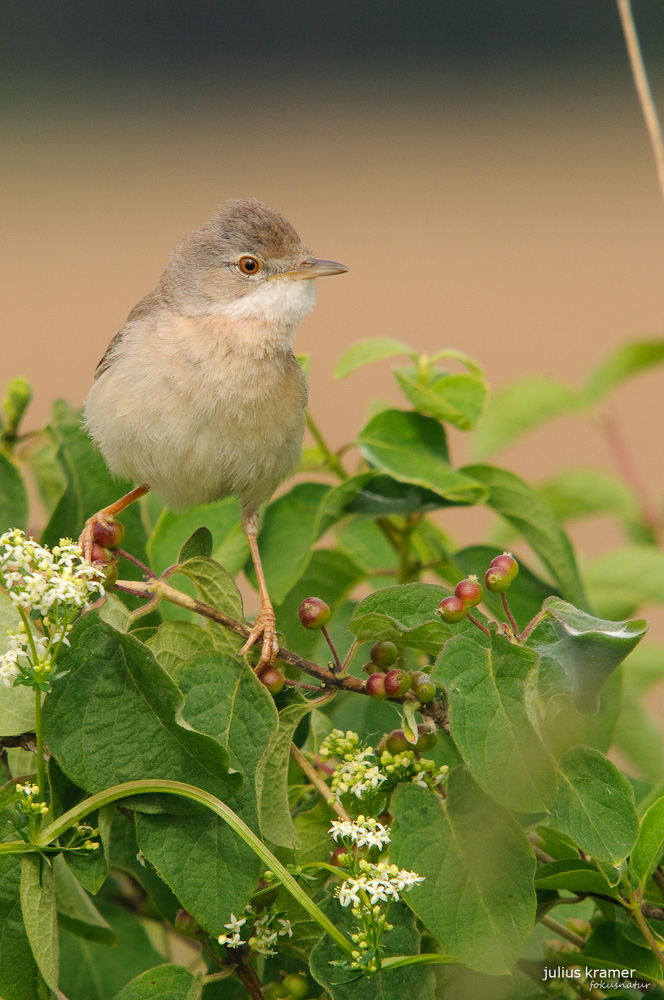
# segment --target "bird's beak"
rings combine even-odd
[[[309,257],[302,261],[299,266],[291,270],[279,273],[278,277],[289,277],[295,279],[310,279],[347,272],[348,268],[344,265],[335,261],[320,259],[313,257]]]

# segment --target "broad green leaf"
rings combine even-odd
[[[212,558],[213,542],[213,537],[209,528],[205,526],[201,526],[195,530],[189,538],[184,543],[179,553],[178,562],[186,562],[188,559],[201,556],[208,558]]]
[[[181,906],[179,901],[151,864],[141,853],[136,838],[135,823],[115,808],[112,821],[110,850],[111,868],[128,873],[145,891],[160,914],[172,925]]]
[[[163,961],[162,957],[150,943],[144,927],[136,915],[119,906],[104,902],[99,904],[100,911],[118,937],[118,944],[111,948],[103,944],[79,938],[62,929],[60,937],[61,959],[61,972],[60,987],[64,995],[71,1000],[113,1000],[120,989],[137,975]],[[30,1000],[37,1000],[34,995]]]
[[[614,731],[614,742],[616,747],[624,757],[639,773],[652,780],[661,778],[664,767],[664,749],[660,726],[641,703],[638,695],[632,687],[624,682],[619,714]]]
[[[58,990],[59,963],[56,902],[52,867],[44,857],[36,853],[22,855],[20,888],[21,908],[26,931],[35,960],[46,983],[54,990]]]
[[[469,475],[453,469],[449,462],[445,432],[438,421],[420,414],[393,409],[381,412],[372,418],[361,431],[356,444],[363,456],[371,465],[403,482],[411,483],[433,491],[454,504],[473,504],[483,502],[487,494],[486,489]]]
[[[501,1000],[546,1000],[550,995],[540,983],[516,969],[508,976],[492,976],[479,973],[462,966],[450,966],[435,967],[438,989],[442,991],[438,995],[445,1000]]]
[[[34,694],[32,690],[24,686],[15,686],[8,688],[0,683],[0,736],[14,736],[33,731],[35,726],[35,715]],[[7,630],[17,631],[21,622],[21,617],[6,594],[0,593],[0,653],[4,653],[7,648]]]
[[[555,593],[552,585],[544,581],[533,573],[523,562],[519,560],[519,573],[512,583],[507,594],[510,609],[520,627],[525,627],[528,623],[541,609],[542,604],[545,599]],[[450,557],[452,562],[459,570],[459,579],[473,572],[482,583],[492,559],[502,551],[491,546],[475,545],[457,551]],[[500,595],[489,593],[485,588],[483,602],[498,620],[506,620]]]
[[[77,538],[87,518],[131,490],[133,483],[116,480],[107,469],[103,458],[83,428],[81,415],[63,401],[57,401],[53,409],[51,431],[59,444],[58,458],[67,478],[67,485],[51,516],[42,536],[42,542],[50,546],[57,544],[61,537]],[[126,529],[123,547],[143,562],[147,562],[146,545],[146,533],[142,523],[138,504],[133,504],[122,513],[121,520]],[[125,578],[141,579],[141,570],[126,561],[121,569]]]
[[[578,572],[572,547],[567,536],[544,501],[533,488],[511,472],[497,467],[485,465],[473,465],[463,468],[465,473],[484,484],[489,494],[486,504],[518,530],[549,570],[556,585],[566,599],[578,606],[585,606],[585,597]]]
[[[11,459],[0,451],[0,535],[11,528],[20,528],[26,531],[28,524],[29,504],[27,490],[20,471]]]
[[[313,551],[311,560],[305,572],[277,609],[277,626],[284,636],[284,646],[310,659],[329,659],[330,653],[321,630],[308,630],[302,626],[298,616],[299,606],[305,598],[314,595],[325,601],[330,607],[334,617],[344,602],[347,594],[364,579],[365,573],[349,556],[339,550],[320,549]]]
[[[111,945],[118,941],[115,933],[96,907],[70,869],[62,853],[53,858],[53,875],[58,919],[59,923],[69,931],[79,937]]]
[[[576,857],[568,860],[554,861],[540,866],[537,870],[534,883],[537,889],[563,889],[578,893],[591,893],[611,896],[617,894],[607,881],[603,873],[595,866]]]
[[[152,651],[159,662],[169,674],[173,677],[178,666],[196,658],[199,654],[211,652],[215,648],[213,638],[205,628],[192,622],[171,620],[164,622],[146,644]]]
[[[310,559],[313,545],[318,537],[318,514],[321,504],[330,487],[320,483],[306,482],[295,485],[290,491],[271,503],[265,512],[261,529],[258,538],[259,551],[270,595],[274,604],[280,604],[306,569]],[[249,559],[244,567],[247,575],[255,586],[255,572]]]
[[[198,598],[203,602],[219,610],[240,621],[244,620],[242,599],[234,580],[224,568],[214,560],[203,556],[196,556],[179,565],[177,573],[172,576],[176,586],[179,573],[190,579],[194,585]],[[209,619],[196,619],[204,624],[218,650],[234,654],[239,650],[243,642],[241,637]]]
[[[115,630],[126,633],[129,632],[132,622],[131,613],[125,604],[113,593],[108,593],[104,602],[99,610],[99,615],[101,620],[112,626]]]
[[[336,528],[334,533],[338,546],[370,576],[373,571],[396,567],[396,555],[395,550],[374,520],[353,519],[344,523]]]
[[[413,375],[413,369],[395,369],[395,376],[402,391],[418,412],[450,423],[461,430],[470,430],[475,426],[485,404],[487,393],[486,384],[482,378],[466,374],[437,374],[426,384]]]
[[[291,815],[288,799],[288,766],[290,758],[290,748],[296,728],[304,717],[314,706],[302,700],[289,705],[279,712],[278,729],[274,734],[256,772],[256,785],[259,807],[259,819],[262,838],[278,846],[297,849],[299,845],[299,839]]]
[[[587,382],[587,394],[593,402],[600,402],[615,386],[641,372],[664,362],[664,339],[654,339],[649,341],[638,341],[621,346],[603,363],[590,373]]]
[[[186,969],[182,966],[169,963],[157,966],[144,972],[127,984],[117,995],[115,1000],[199,1000],[202,994],[203,982],[201,975],[195,977]]]
[[[601,862],[617,866],[630,852],[638,836],[638,820],[634,804],[634,795],[630,784],[612,762],[599,752],[585,746],[578,746],[568,751],[561,760],[559,766],[559,789],[557,799],[550,811],[551,823],[555,828],[572,837],[584,853]]]
[[[449,641],[438,658],[432,677],[445,685],[448,697],[451,733],[460,752],[475,779],[485,792],[503,805],[519,811],[535,813],[547,809],[556,796],[556,779],[553,760],[530,721],[527,705],[536,681],[538,658],[534,650],[514,645],[504,634],[493,634],[491,648],[483,647],[463,636],[456,636]]]
[[[44,433],[44,437],[33,445],[29,445],[23,455],[34,478],[40,498],[45,509],[50,517],[66,486],[66,477],[58,459],[58,447],[55,441]]]
[[[335,378],[341,379],[357,369],[373,362],[400,355],[407,355],[413,358],[417,358],[417,352],[401,341],[387,338],[368,338],[355,343],[342,355],[333,372]]]
[[[59,666],[67,671],[43,706],[45,740],[65,773],[81,788],[92,794],[122,782],[149,777],[177,780],[203,788],[226,800],[239,785],[235,778],[227,774],[228,754],[212,738],[183,727],[178,720],[182,705],[182,696],[173,682],[144,645],[130,635],[119,634],[90,611],[78,622],[71,634],[71,647],[62,650]]]
[[[311,952],[310,972],[332,1000],[401,1000],[405,997],[412,997],[418,1000],[434,1000],[434,973],[429,965],[412,965],[391,970],[385,969],[369,977],[359,977],[352,971],[330,964],[344,958],[343,954],[326,934]],[[420,936],[416,928],[412,913],[401,902],[390,905],[389,920],[393,926],[392,930],[384,932],[382,940],[385,950],[384,958],[393,955],[417,955],[420,951]],[[348,936],[355,931],[355,923],[348,908],[342,908],[335,897],[322,902],[321,907],[328,917]]]
[[[98,893],[105,881],[108,874],[110,850],[110,837],[111,825],[115,810],[115,805],[108,805],[88,816],[86,820],[90,825],[99,830],[100,849],[87,854],[72,853],[67,859],[67,864],[70,870],[86,891],[94,895]],[[49,779],[52,773],[51,764],[56,758],[51,757],[49,763]],[[79,794],[77,801],[81,799]]]
[[[639,510],[637,501],[633,493],[623,481],[599,469],[579,468],[564,470],[541,485],[538,490],[556,517],[562,522],[604,513],[614,514],[624,521],[633,522],[639,520]]]
[[[38,995],[38,969],[31,950],[21,910],[20,900],[21,856],[10,854],[0,856],[0,951],[2,958],[0,962],[0,996],[13,1000],[34,1000]]]
[[[652,546],[636,545],[612,550],[593,562],[585,571],[584,576],[589,595],[599,612],[609,618],[628,617],[642,604],[651,602],[659,604],[664,603],[664,552]]]
[[[444,623],[435,613],[440,601],[450,593],[446,588],[430,584],[414,583],[385,588],[370,595],[357,605],[350,620],[350,629],[357,639],[369,641],[389,640],[437,655],[449,639],[457,632],[464,632],[473,627],[466,620],[452,628]],[[483,639],[478,631],[478,642]]]
[[[543,607],[548,614],[543,624],[536,629],[529,642],[542,658],[540,690],[548,695],[561,691],[569,693],[575,705],[581,713],[592,714],[598,710],[600,694],[608,678],[641,640],[648,629],[648,623],[643,620],[617,622],[596,618],[555,597],[545,600]]]
[[[425,880],[406,894],[405,899],[446,950],[476,971],[500,975],[508,972],[525,947],[533,930],[536,908],[533,880],[536,864],[534,855],[523,831],[514,819],[476,786],[464,768],[458,768],[451,772],[446,799],[412,785],[400,785],[392,799],[391,858],[397,865],[425,876]]]
[[[638,838],[631,855],[631,866],[642,887],[664,856],[664,798],[660,798],[650,807],[641,819]]]
[[[240,504],[237,498],[230,497],[213,504],[200,505],[178,514],[163,508],[147,544],[151,567],[159,573],[177,562],[184,561],[181,555],[182,546],[200,527],[206,527],[212,534],[213,539],[212,552],[194,553],[198,555],[210,555],[233,576],[238,572],[246,560],[248,552],[248,544],[240,526]]]
[[[399,481],[387,475],[369,471],[347,479],[330,491],[324,500],[319,513],[319,530],[321,534],[336,522],[348,514],[376,517],[385,517],[393,514],[404,515],[430,511],[449,505],[439,494],[411,483]]]
[[[562,383],[547,377],[528,377],[514,382],[493,395],[474,436],[473,445],[473,455],[476,460],[481,460],[506,447],[523,434],[551,419],[579,408],[582,403],[579,393]]]
[[[594,928],[581,954],[585,968],[596,969],[595,974],[588,977],[597,981],[615,982],[616,974],[607,974],[606,970],[613,969],[627,970],[628,975],[634,974],[637,979],[642,975],[662,982],[662,968],[652,951],[646,947],[640,947],[628,939],[624,932],[624,925],[613,921],[604,921]],[[578,964],[579,958],[578,953],[574,964]]]

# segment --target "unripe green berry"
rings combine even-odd
[[[384,683],[385,691],[388,697],[401,697],[411,688],[411,679],[408,673],[399,668],[395,668],[386,673],[384,679]]]
[[[463,601],[466,606],[473,607],[479,604],[483,598],[483,589],[475,575],[471,575],[458,583],[455,589],[455,595]]]
[[[362,670],[365,673],[369,675],[376,672],[376,665],[371,661],[369,661],[363,665]]]
[[[108,517],[104,516],[94,524],[93,533],[94,542],[105,548],[110,549],[117,547],[123,541],[125,534],[125,529],[123,525],[113,517]]]
[[[490,567],[498,568],[508,574],[510,578],[510,582],[515,578],[518,573],[519,569],[518,563],[511,553],[503,552],[502,554],[493,558],[490,564]]]
[[[292,973],[285,977],[282,984],[286,992],[287,996],[294,998],[294,1000],[305,1000],[309,992],[308,985],[308,980],[306,976],[298,973]]]
[[[511,586],[512,579],[508,573],[499,567],[490,566],[485,575],[484,582],[486,589],[491,593],[503,593]]]
[[[375,672],[368,677],[365,683],[365,688],[367,692],[372,698],[381,700],[386,698],[385,686],[383,673],[379,672]]]
[[[427,704],[434,700],[436,693],[436,687],[427,675],[422,675],[414,687],[414,693],[418,700],[422,704]]]
[[[418,727],[418,738],[417,743],[414,749],[419,753],[427,752],[433,748],[437,741],[437,734],[427,726],[421,723]]]
[[[263,993],[265,997],[265,1000],[281,1000],[287,995],[282,983],[274,981],[263,986]]]
[[[382,669],[391,667],[396,661],[398,657],[398,650],[396,645],[390,641],[381,641],[373,644],[370,651],[370,657],[373,663],[378,667]]]
[[[272,695],[277,695],[283,688],[285,681],[284,675],[277,669],[273,667],[265,667],[259,675],[259,679],[262,683]]]
[[[455,595],[453,595],[443,599],[440,603],[436,613],[447,623],[452,624],[460,621],[467,615],[467,607],[463,600]]]
[[[185,909],[179,909],[175,917],[174,924],[177,933],[186,938],[202,941],[207,939],[209,935],[200,926],[192,915]]]
[[[395,729],[387,736],[385,742],[386,748],[390,753],[395,754],[409,750],[413,748],[406,738],[405,734],[403,729]]]
[[[315,597],[308,597],[300,605],[298,614],[302,625],[306,628],[312,630],[320,630],[327,624],[331,616],[331,611],[326,602],[319,598]]]

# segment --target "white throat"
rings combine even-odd
[[[284,277],[262,282],[242,296],[231,303],[221,303],[212,307],[211,313],[225,316],[232,320],[258,319],[265,325],[276,327],[294,327],[314,308],[315,302],[314,280],[291,279]]]

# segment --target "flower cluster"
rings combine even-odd
[[[66,538],[51,550],[29,538],[19,528],[0,534],[0,582],[6,589],[9,597],[22,619],[17,631],[9,630],[6,650],[0,657],[0,683],[9,688],[16,682],[32,685],[48,690],[54,662],[61,646],[68,643],[67,637],[74,619],[80,612],[89,608],[93,596],[102,596],[104,592],[98,570],[82,558],[81,549]],[[29,622],[41,619],[42,635],[35,631]]]
[[[347,845],[355,844],[359,847],[373,847],[382,848],[391,842],[387,828],[376,820],[359,815],[355,821],[349,820],[343,820],[333,821],[329,833],[335,841],[343,840]]]
[[[45,815],[48,811],[48,805],[41,799],[39,785],[32,783],[17,784],[16,789],[19,794],[19,801],[23,810],[28,816],[35,815]]]
[[[414,751],[410,750],[393,754],[386,750],[381,753],[380,764],[390,782],[390,787],[392,783],[407,782],[433,790],[443,781],[449,770],[448,764],[437,766],[433,761],[417,757]]]
[[[373,906],[380,901],[386,902],[399,900],[401,893],[408,891],[415,885],[425,880],[415,872],[399,869],[397,865],[380,862],[376,865],[361,859],[358,866],[360,870],[359,875],[347,879],[335,891],[340,903],[344,907],[352,903],[354,915],[359,916],[362,904]],[[355,915],[355,907],[359,911]]]
[[[289,920],[279,916],[279,911],[272,909],[260,914],[250,903],[245,909],[245,915],[238,919],[232,913],[229,923],[223,925],[229,933],[220,935],[218,939],[219,943],[231,949],[247,945],[255,954],[265,956],[272,956],[277,954],[273,947],[279,937],[292,937],[292,928]],[[244,940],[240,932],[245,925],[250,935]]]

